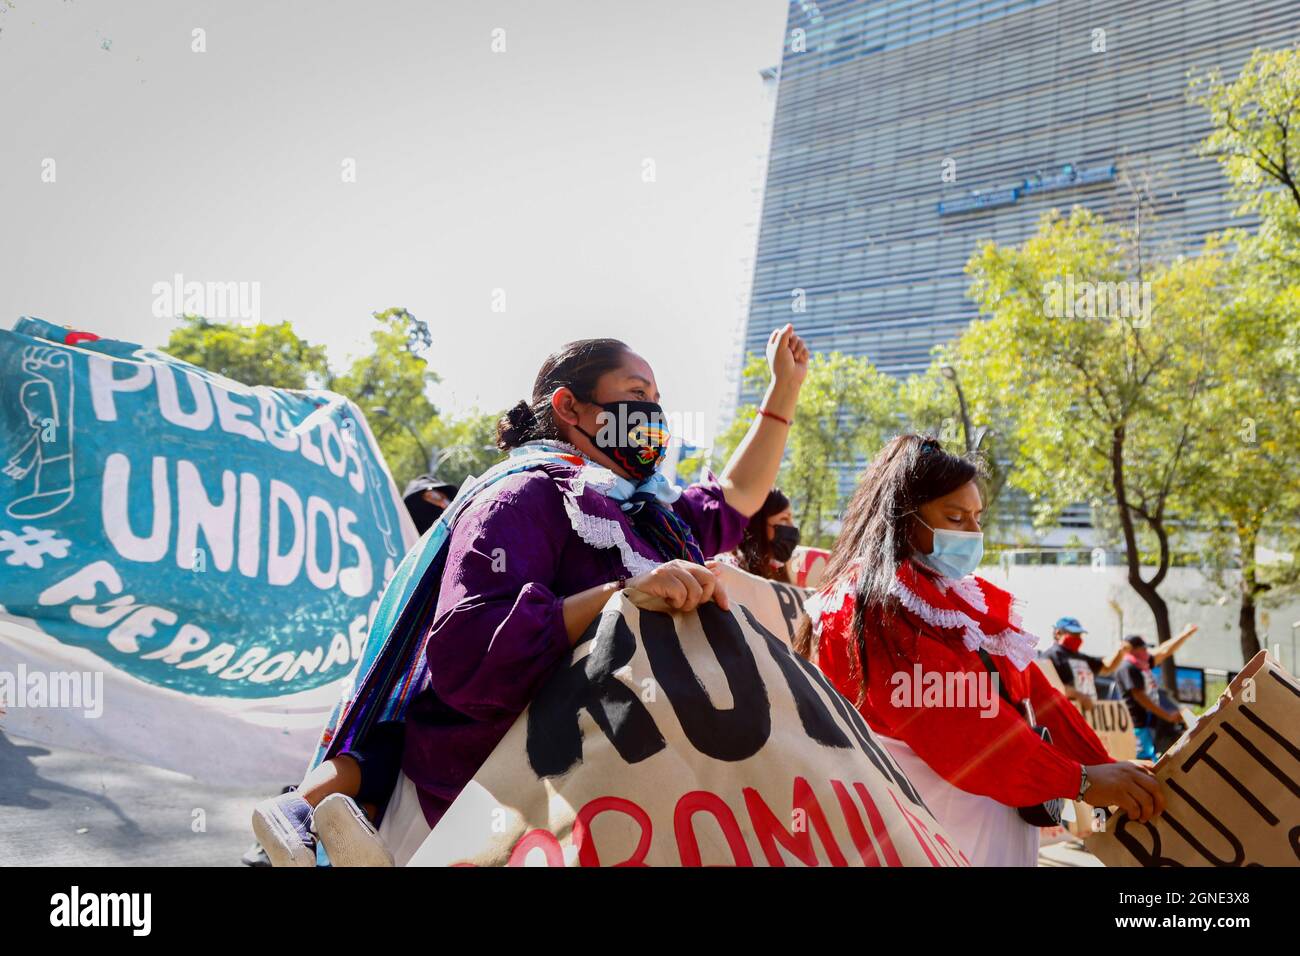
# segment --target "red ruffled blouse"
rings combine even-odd
[[[848,579],[820,590],[808,603],[815,637],[813,660],[847,699],[854,702],[873,731],[904,742],[935,771],[955,787],[1016,807],[1078,794],[1082,765],[1114,762],[1080,712],[1050,684],[1034,661],[1037,638],[1022,629],[1010,594],[973,575],[956,581],[941,577],[909,559],[900,568],[893,591],[896,611],[886,623],[868,621],[865,696],[852,628],[856,582]],[[956,707],[957,695],[939,703],[920,692],[927,674],[988,673],[977,651],[982,647],[990,655],[1002,683],[1015,702],[1029,698],[1038,724],[1048,727],[1053,743],[1046,743],[1032,731],[1021,713],[1002,699],[988,683],[981,684],[996,702],[996,710],[968,702]],[[917,688],[917,663],[922,681]]]

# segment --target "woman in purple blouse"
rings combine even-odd
[[[313,828],[335,864],[360,863],[405,862],[529,703],[545,679],[565,659],[613,594],[627,586],[661,597],[678,610],[689,611],[710,600],[727,607],[711,556],[737,547],[749,517],[760,509],[774,483],[808,363],[808,349],[789,324],[771,333],[766,349],[773,377],[753,425],[720,475],[682,489],[671,485],[657,470],[668,445],[654,372],[646,360],[615,339],[573,341],[546,359],[535,380],[531,400],[518,402],[498,423],[497,444],[512,457],[467,489],[470,500],[455,504],[436,608],[428,625],[429,685],[414,699],[404,723],[374,752],[340,754],[315,768],[296,791],[258,806],[253,826],[275,865],[313,865],[315,860]],[[381,805],[387,800],[381,839],[356,804]],[[399,745],[401,774],[394,774]]]

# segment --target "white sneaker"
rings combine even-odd
[[[258,841],[274,867],[314,867],[316,863],[315,840],[310,830],[311,807],[293,792],[263,801],[255,807],[252,817],[252,827]]]
[[[391,853],[381,840],[374,826],[353,799],[343,794],[332,794],[324,799],[315,809],[313,816],[313,829],[323,846],[332,865],[338,867],[393,867],[395,863]]]

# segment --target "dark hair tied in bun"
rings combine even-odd
[[[521,400],[513,406],[498,420],[496,428],[496,445],[503,450],[508,450],[538,437],[538,420],[530,404],[525,400]]]
[[[562,430],[552,414],[551,397],[558,388],[567,387],[579,400],[590,401],[601,375],[620,366],[629,350],[620,340],[602,338],[581,340],[568,343],[546,358],[536,377],[531,402],[522,400],[508,410],[497,423],[497,446],[507,451],[529,441],[540,439],[560,439]]]

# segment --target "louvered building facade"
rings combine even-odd
[[[1122,195],[1124,174],[1146,176],[1156,192],[1160,228],[1174,246],[1192,250],[1210,232],[1229,224],[1231,206],[1215,162],[1197,155],[1197,144],[1209,133],[1205,111],[1187,100],[1187,72],[1217,66],[1233,76],[1256,46],[1285,46],[1300,37],[1299,0],[825,0],[791,0],[744,349],[760,352],[771,329],[793,319],[816,350],[865,355],[881,370],[900,376],[925,369],[934,346],[955,336],[975,315],[963,269],[977,241],[1018,242],[1030,235],[1044,210],[1082,204],[1106,213]]]
[[[1132,181],[1144,182],[1153,190],[1163,252],[1195,251],[1207,234],[1233,223],[1225,179],[1214,161],[1197,154],[1208,131],[1207,113],[1187,99],[1187,74],[1217,66],[1233,77],[1255,47],[1281,47],[1300,39],[1299,0],[791,0],[787,25],[743,353],[761,352],[771,329],[793,320],[814,350],[866,356],[881,370],[900,377],[926,369],[934,347],[956,336],[978,313],[968,298],[964,267],[978,241],[1015,243],[1030,236],[1045,210],[1082,204],[1105,214],[1129,207]],[[842,466],[841,490],[847,493],[863,463]],[[1064,524],[1087,525],[1086,510],[1075,509]],[[757,397],[741,392],[742,405]]]

